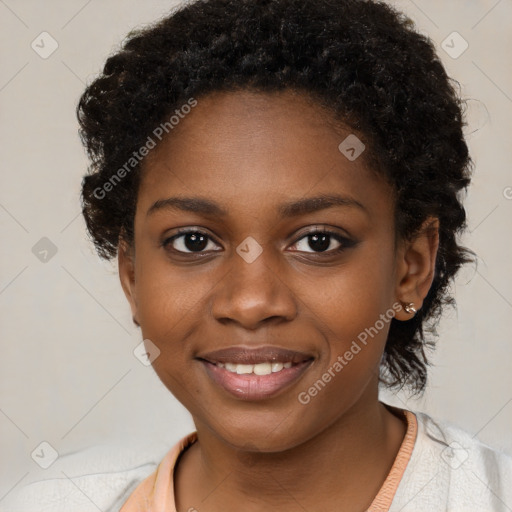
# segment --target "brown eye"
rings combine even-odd
[[[190,254],[203,252],[208,247],[211,241],[210,248],[213,243],[209,235],[200,231],[194,230],[190,230],[186,231],[182,231],[178,234],[166,239],[162,244],[165,248],[179,253]]]
[[[300,252],[309,252],[315,254],[326,253],[331,254],[340,252],[347,248],[354,246],[356,242],[334,232],[326,230],[314,230],[307,233],[296,241],[293,247]]]

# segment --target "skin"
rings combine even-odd
[[[412,302],[419,310],[432,282],[438,245],[437,219],[428,218],[424,225],[433,227],[411,241],[398,240],[395,247],[393,188],[367,168],[363,156],[350,162],[337,148],[351,131],[335,124],[328,114],[307,97],[290,91],[268,94],[245,91],[228,93],[216,92],[200,99],[190,114],[149,154],[144,164],[136,211],[134,248],[122,241],[119,247],[120,280],[144,339],[149,339],[162,351],[152,364],[160,379],[192,415],[200,439],[181,456],[174,477],[177,511],[262,511],[270,508],[282,511],[325,510],[367,510],[389,472],[405,434],[406,423],[378,401],[378,370],[389,328],[389,323],[305,406],[296,399],[326,372],[365,328],[372,326],[395,302]],[[235,345],[253,347],[269,344],[313,354],[314,362],[297,382],[275,397],[259,401],[243,401],[232,396],[211,381],[196,355]],[[281,203],[331,193],[352,197],[365,207],[338,206],[286,219],[275,214]],[[201,197],[213,200],[229,212],[225,218],[171,209],[147,212],[156,201],[173,196]],[[185,235],[164,247],[162,243],[182,227],[198,228],[209,236],[200,257],[187,248]],[[306,235],[323,227],[357,242],[336,254],[340,244],[333,236],[327,252],[319,252]],[[264,250],[256,260],[248,264],[235,250],[250,235]],[[401,309],[395,317],[402,322],[412,316]]]

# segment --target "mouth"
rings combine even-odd
[[[243,400],[260,400],[276,396],[297,381],[312,364],[314,357],[310,354],[288,350],[277,347],[263,347],[255,349],[249,349],[245,347],[230,347],[230,348],[208,353],[197,357],[204,367],[210,379],[231,395]]]
[[[285,368],[289,368],[293,365],[291,361],[283,362],[273,362],[269,361],[267,362],[262,362],[255,364],[246,364],[224,363],[219,362],[215,363],[217,367],[224,368],[230,372],[238,374],[268,375],[272,373],[276,373],[281,371]]]

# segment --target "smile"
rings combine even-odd
[[[299,363],[266,362],[254,364],[212,363],[208,361],[201,360],[209,379],[222,390],[235,398],[247,401],[254,401],[272,398],[283,392],[299,380],[312,363],[313,358]]]
[[[265,345],[256,347],[238,346],[233,346],[211,352],[199,354],[196,359],[201,362],[211,382],[230,395],[242,400],[262,400],[276,396],[298,381],[303,374],[311,365],[315,358],[312,353],[296,351],[273,345]]]
[[[292,362],[288,361],[283,363],[270,361],[256,364],[247,364],[225,363],[216,363],[217,367],[224,368],[230,372],[238,374],[268,375],[272,373],[280,372],[284,368],[291,368]]]

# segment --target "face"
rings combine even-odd
[[[244,447],[249,439],[263,451],[284,450],[310,439],[355,409],[369,406],[377,401],[377,375],[389,327],[409,266],[402,250],[394,250],[393,189],[367,169],[362,156],[351,161],[337,147],[351,132],[337,129],[311,100],[291,92],[262,94],[247,92],[215,93],[198,100],[198,104],[152,152],[145,160],[136,208],[134,250],[119,250],[121,281],[144,337],[161,351],[152,364],[162,382],[191,413],[198,429],[206,428],[234,446]]]

